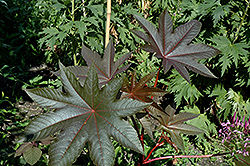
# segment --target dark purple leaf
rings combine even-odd
[[[71,165],[81,153],[86,143],[88,143],[90,157],[96,165],[105,165],[110,166],[114,164],[115,152],[112,142],[111,137],[118,142],[125,146],[143,154],[143,150],[135,129],[126,122],[122,117],[129,116],[138,112],[148,106],[149,104],[130,99],[125,99],[119,100],[115,98],[123,83],[123,78],[117,78],[112,80],[101,88],[99,88],[98,77],[94,65],[91,66],[88,73],[83,86],[78,80],[75,75],[66,68],[59,62],[61,80],[65,91],[63,93],[61,89],[42,88],[30,89],[25,90],[30,97],[36,102],[42,106],[51,109],[55,109],[55,111],[51,111],[32,120],[26,128],[23,135],[18,139],[21,141],[37,141],[54,134],[58,134],[50,146],[49,151],[50,158],[49,165]],[[31,159],[31,153],[27,153],[26,158]]]
[[[143,18],[136,15],[134,15],[138,22],[146,33],[143,33],[139,31],[133,31],[138,37],[144,40],[150,44],[142,47],[145,51],[154,52],[156,53],[156,57],[163,59],[162,63],[165,74],[170,68],[172,66],[190,83],[190,78],[188,73],[187,68],[197,73],[207,77],[211,77],[216,78],[209,70],[206,66],[198,62],[197,59],[209,58],[218,54],[220,51],[208,45],[202,44],[190,44],[191,41],[197,36],[199,32],[201,27],[201,23],[197,20],[193,20],[185,24],[178,27],[173,31],[173,22],[166,9],[159,17],[158,23],[159,29],[157,30],[155,26],[150,22]]]
[[[103,58],[97,53],[91,50],[85,46],[83,44],[82,49],[82,55],[88,66],[94,65],[98,74],[99,80],[99,84],[102,85],[106,84],[108,82],[114,78],[114,76],[125,71],[131,65],[129,65],[119,68],[119,66],[125,62],[130,56],[133,53],[131,52],[124,55],[119,59],[115,61],[114,60],[115,54],[115,50],[113,45],[112,40],[111,40],[105,49]]]

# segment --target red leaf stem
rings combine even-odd
[[[143,162],[143,164],[147,164],[154,161],[165,159],[169,159],[174,158],[172,159],[179,158],[207,158],[216,156],[220,156],[228,154],[230,154],[229,152],[227,153],[220,153],[216,154],[200,155],[186,155],[172,156],[168,156],[156,158],[146,161]]]
[[[159,77],[159,73],[161,68],[159,68],[157,74],[155,82],[154,87],[156,87],[158,82]]]
[[[162,137],[163,136],[161,136],[158,141],[154,148],[151,150],[147,157],[143,162],[143,164],[148,160],[154,150],[158,147],[163,145],[164,144],[164,140],[160,143],[159,143]]]
[[[171,141],[169,137],[163,133],[162,132],[162,137],[175,149],[178,154],[178,148],[175,143]]]
[[[159,77],[159,73],[161,68],[159,68],[157,74],[155,82],[154,87],[156,87],[158,82]],[[151,96],[151,99],[153,99],[153,96]]]

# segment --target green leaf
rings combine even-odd
[[[241,95],[233,91],[231,88],[227,91],[225,89],[222,85],[219,84],[218,86],[217,84],[209,96],[210,97],[214,97],[215,95],[217,104],[218,105],[220,109],[219,116],[223,116],[224,121],[226,119],[227,119],[230,114],[232,110],[232,109],[240,113],[245,111],[244,106],[246,104]]]
[[[97,27],[99,27],[99,24],[97,23],[99,23],[96,19],[95,17],[90,17],[86,18],[86,20],[87,21],[96,26]]]
[[[239,62],[242,58],[243,57],[247,57],[248,55],[247,47],[248,49],[250,46],[247,44],[242,42],[238,43],[231,43],[229,39],[227,37],[223,36],[217,36],[212,38],[209,40],[215,43],[216,43],[216,47],[222,51],[222,55],[219,60],[219,62],[221,62],[222,69],[221,76],[223,76],[226,70],[230,67],[233,62],[237,68]]]
[[[173,70],[172,70],[173,72],[168,78],[170,81],[164,83],[170,88],[168,88],[171,93],[175,94],[174,100],[176,103],[176,105],[178,108],[183,101],[183,99],[190,105],[192,105],[194,102],[199,100],[199,98],[203,96],[201,92],[197,89],[195,85],[190,84],[186,81],[184,79],[177,71]]]
[[[32,147],[30,148],[23,153],[23,155],[25,159],[25,161],[31,165],[34,165],[40,158],[42,154],[42,152],[39,148],[35,147]]]
[[[69,33],[71,29],[72,29],[74,25],[74,21],[70,21],[67,23],[59,26],[60,29],[66,33]]]
[[[104,12],[104,4],[100,4],[102,5],[92,5],[86,6],[86,8],[90,9],[97,19],[98,18],[100,17],[98,16],[102,16]]]
[[[222,56],[219,60],[219,62],[222,64],[220,66],[222,67],[221,70],[222,68],[221,72],[221,76],[223,76],[226,70],[231,67],[232,63],[231,57],[226,56]]]
[[[24,136],[19,139],[35,141],[40,140],[58,132],[57,137],[51,145],[49,150],[50,160],[49,165],[69,165],[73,163],[81,153],[83,148],[87,142],[89,143],[90,157],[96,165],[113,165],[115,152],[110,137],[112,137],[121,144],[138,152],[143,154],[143,150],[136,132],[132,126],[122,119],[122,117],[129,116],[138,112],[149,104],[130,99],[117,100],[116,96],[123,82],[122,78],[118,79],[114,79],[100,89],[98,85],[98,77],[93,64],[89,71],[83,87],[75,75],[72,73],[60,63],[61,80],[64,86],[64,91],[57,89],[42,88],[38,89],[26,90],[29,96],[40,105],[47,108],[56,109],[55,111],[38,117],[29,123],[24,132]]]
[[[84,22],[80,21],[74,21],[75,25],[78,30],[78,35],[79,33],[82,41],[83,43],[84,40],[84,36],[86,29],[87,31],[86,24]]]
[[[44,43],[49,44],[49,45],[52,49],[55,43],[56,38],[57,39],[56,35],[57,37],[58,33],[61,33],[57,30],[59,29],[53,28],[46,28],[41,32],[38,33],[40,34],[44,34],[47,36],[43,36],[45,37],[39,39],[40,46],[41,48]]]
[[[64,8],[67,8],[64,4],[60,3],[57,1],[56,2],[54,5],[51,6],[53,7],[58,11],[59,11]]]
[[[61,43],[62,43],[64,39],[67,35],[67,33],[63,32],[59,32],[57,37],[58,37]]]
[[[216,25],[221,18],[223,18],[224,14],[225,14],[223,10],[223,7],[222,6],[218,6],[213,12],[213,13],[214,27]]]
[[[124,41],[126,41],[128,37],[127,37],[126,33],[127,34],[130,32],[128,30],[122,27],[118,27],[117,31],[118,31],[120,35],[119,36],[122,42],[125,43],[127,43]]]

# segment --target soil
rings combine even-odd
[[[18,101],[17,103],[16,101],[15,107],[19,109],[19,113],[16,115],[19,116],[25,119],[25,120],[29,120],[36,116],[45,112],[45,110],[36,103],[35,102],[25,101]]]

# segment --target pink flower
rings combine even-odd
[[[235,111],[233,118],[232,123],[235,123],[236,112]]]
[[[242,121],[243,124],[245,120],[245,116],[244,114]]]

